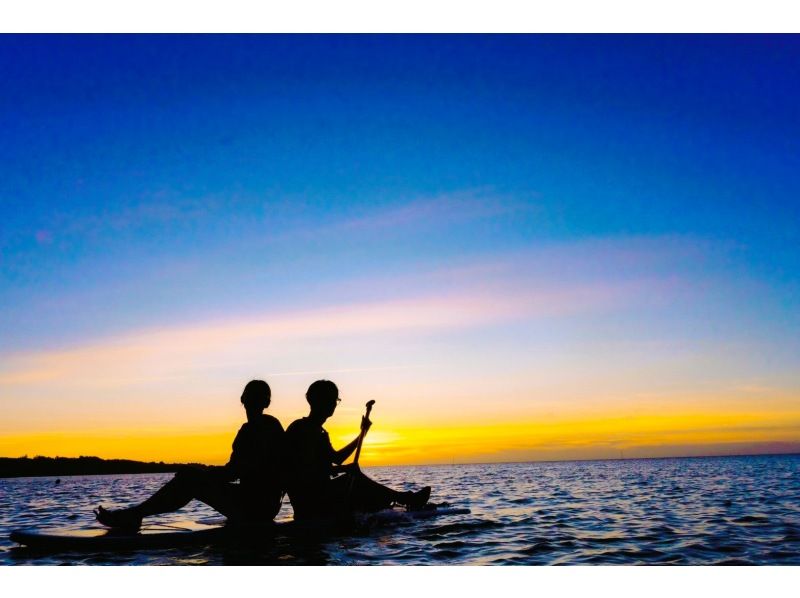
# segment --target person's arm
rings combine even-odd
[[[334,452],[332,462],[339,467],[355,450],[358,444],[359,438],[367,433],[372,423],[369,419],[362,417],[361,432],[356,438],[340,450]],[[334,472],[336,472],[336,468],[334,468]]]
[[[333,453],[333,463],[340,466],[354,451],[357,445],[359,436],[352,441],[344,447]]]

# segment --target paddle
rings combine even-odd
[[[358,461],[364,437],[366,432],[362,426],[362,428],[357,443],[353,464],[358,468]],[[350,483],[348,488],[347,503],[350,504],[353,487],[355,479],[355,473],[350,473]],[[363,419],[368,419],[375,401],[376,400],[371,400],[366,403],[366,413]]]

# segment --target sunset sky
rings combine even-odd
[[[361,461],[367,465],[754,453],[800,451],[800,40],[795,37],[566,37],[560,36],[496,37],[37,37],[0,37],[0,456],[62,455],[224,463],[245,413],[237,401],[247,380],[265,378],[273,389],[271,412],[286,425],[307,413],[304,390],[319,377],[337,382],[343,402],[327,426],[336,445],[354,438],[366,400],[377,400]]]

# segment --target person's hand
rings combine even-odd
[[[362,416],[361,427],[361,431],[365,434],[370,428],[372,424],[371,420],[370,420],[366,417]]]

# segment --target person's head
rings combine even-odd
[[[255,416],[260,415],[262,411],[268,407],[271,401],[271,390],[268,384],[262,380],[251,380],[245,387],[241,397],[241,401],[247,413],[249,419]]]
[[[331,381],[327,380],[318,380],[311,384],[308,389],[306,394],[306,398],[311,408],[311,413],[328,419],[333,413],[339,401],[338,390],[337,386]]]

